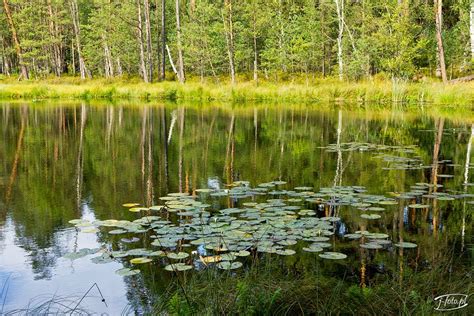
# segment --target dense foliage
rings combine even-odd
[[[419,79],[424,76],[440,75],[439,51],[436,34],[436,5],[442,3],[441,30],[448,79],[468,73],[472,68],[470,24],[472,5],[470,0],[382,0],[250,0],[246,1],[226,0],[213,1],[209,0],[133,0],[3,0],[0,17],[0,74],[22,73],[24,77],[43,77],[48,75],[77,74],[83,77],[100,76],[140,75],[145,81],[155,81],[163,77],[163,68],[169,77],[174,73],[181,82],[189,75],[218,80],[229,75],[232,81],[264,78],[272,80],[286,80],[296,75],[305,77],[338,75],[342,78],[359,79],[381,74],[390,78]]]

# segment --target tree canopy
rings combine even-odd
[[[240,80],[286,80],[294,76],[339,76],[343,79],[356,80],[379,75],[391,78],[418,79],[424,76],[442,76],[443,72],[451,79],[469,73],[473,68],[473,42],[474,7],[469,0],[247,0],[180,0],[3,0],[0,17],[0,73],[7,75],[18,73],[25,77],[39,78],[51,75],[77,75],[83,77],[141,76],[147,82],[163,78],[163,68],[168,79],[176,78],[182,81],[189,76],[220,79],[227,76],[234,82]]]

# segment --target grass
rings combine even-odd
[[[148,84],[143,82],[138,78],[124,78],[81,80],[76,77],[52,78],[19,82],[13,78],[0,77],[0,99],[6,100],[19,99],[37,100],[46,99],[79,99],[83,100],[100,99],[126,99],[184,101],[198,101],[202,102],[217,101],[239,103],[276,101],[280,102],[303,103],[334,102],[341,103],[374,104],[380,106],[398,104],[410,105],[429,104],[456,105],[470,106],[474,105],[474,83],[461,83],[444,85],[440,82],[427,80],[421,83],[415,83],[398,80],[374,79],[370,81],[350,82],[340,82],[335,79],[313,79],[309,81],[296,79],[280,83],[261,81],[258,85],[251,81],[240,81],[236,86],[222,80],[219,82],[207,80],[203,83],[192,78],[185,84],[169,81]]]
[[[211,269],[198,273],[184,283],[184,292],[179,286],[171,287],[162,295],[156,299],[153,314],[190,315],[284,315],[320,314],[351,315],[434,315],[436,304],[432,298],[447,293],[471,293],[465,278],[470,274],[450,276],[449,283],[444,276],[448,274],[446,266],[420,272],[406,271],[401,282],[395,270],[394,275],[372,280],[371,286],[363,287],[359,285],[358,274],[332,275],[315,270],[302,271],[268,262],[245,271],[225,272]],[[457,311],[459,315],[469,315],[469,308]]]

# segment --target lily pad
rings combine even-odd
[[[123,207],[130,208],[135,207],[141,205],[138,203],[126,203],[122,205]]]
[[[334,260],[338,260],[347,258],[347,255],[343,254],[344,253],[334,252],[325,252],[321,254],[319,254],[319,257],[326,259]]]
[[[431,205],[421,204],[412,204],[408,205],[410,208],[417,209],[429,208],[430,206]]]
[[[383,247],[382,245],[376,242],[367,242],[369,243],[361,244],[360,246],[361,248],[368,249],[382,249]]]
[[[302,250],[308,252],[322,252],[323,250],[323,248],[316,246],[312,245],[308,247],[303,247]]]
[[[377,214],[361,214],[360,217],[366,219],[373,220],[382,218],[381,217],[381,216]]]
[[[291,249],[286,249],[282,250],[278,250],[277,249],[276,254],[281,255],[288,256],[296,254],[296,251],[295,251]]]
[[[131,212],[135,212],[148,211],[148,208],[134,207],[133,207],[128,210]]]
[[[400,248],[415,248],[418,246],[414,243],[406,242],[400,242],[393,245]]]
[[[189,254],[184,252],[181,252],[177,253],[170,253],[166,256],[171,259],[178,260],[184,259],[190,256],[189,255]]]
[[[178,272],[190,270],[194,267],[193,266],[184,264],[185,263],[176,263],[174,264],[170,264],[164,267],[166,268],[163,268],[167,271],[173,272],[174,271],[180,271]]]
[[[139,258],[134,258],[130,260],[130,263],[133,264],[142,264],[152,262],[152,259],[145,257],[137,257]]]
[[[128,268],[121,268],[123,269],[116,270],[115,273],[121,276],[132,276],[140,273],[140,270],[136,269],[133,270]]]
[[[119,229],[114,229],[116,230],[112,230],[107,233],[114,235],[123,234],[128,232],[127,230]]]
[[[237,269],[243,266],[243,264],[242,263],[237,261],[233,262],[227,261],[222,261],[224,262],[219,262],[217,265],[217,267],[224,270],[228,270]]]

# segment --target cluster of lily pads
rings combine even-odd
[[[312,187],[297,187],[292,190],[282,189],[286,182],[282,181],[265,182],[253,187],[246,181],[233,182],[227,189],[198,189],[195,196],[184,193],[172,193],[160,198],[162,204],[144,208],[134,202],[122,205],[130,212],[138,213],[140,217],[133,221],[110,219],[91,222],[83,219],[69,221],[83,232],[104,232],[120,238],[121,250],[101,250],[100,255],[90,259],[96,263],[106,263],[121,258],[127,258],[131,266],[158,261],[165,265],[164,270],[177,272],[214,266],[223,270],[237,269],[243,266],[243,258],[250,256],[256,257],[263,253],[290,256],[296,254],[296,245],[302,242],[302,252],[317,253],[320,258],[335,260],[345,259],[347,254],[327,250],[334,247],[331,240],[341,219],[339,215],[340,206],[352,207],[362,211],[360,218],[368,220],[378,220],[387,207],[403,204],[413,209],[426,209],[431,206],[427,204],[404,202],[405,199],[416,202],[425,199],[449,200],[456,198],[444,192],[432,192],[434,188],[438,189],[439,185],[419,183],[411,187],[411,191],[399,194],[392,193],[392,197],[368,194],[363,186],[341,186],[322,188],[318,192],[314,192]],[[393,246],[403,248],[415,248],[416,244],[408,242],[392,243],[388,234],[368,231],[357,231],[343,235],[346,240],[361,240],[360,247],[367,249],[387,249]],[[98,252],[98,249],[84,249],[64,256],[70,259],[74,259]],[[119,275],[133,275],[139,273],[139,269],[124,268],[117,271]],[[235,206],[222,209],[216,207],[224,196],[226,201],[231,201]],[[142,240],[146,247],[126,250],[126,245],[135,243]]]

